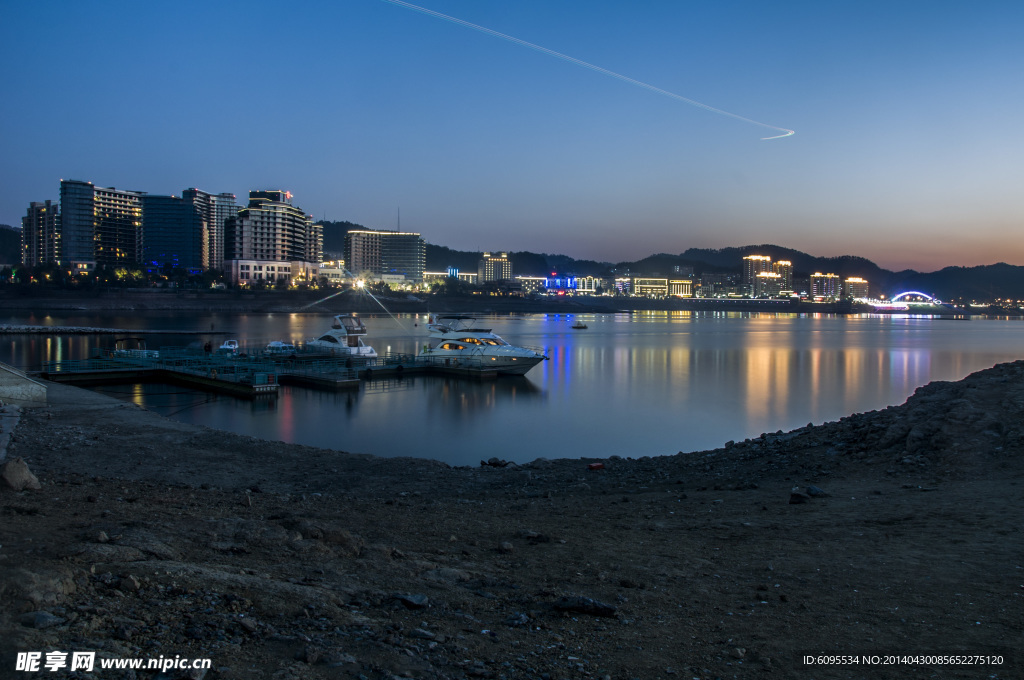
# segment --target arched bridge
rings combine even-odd
[[[907,291],[897,295],[892,298],[892,302],[896,302],[907,299],[913,296],[918,296],[924,298],[929,302],[934,303],[939,303],[940,301],[929,295],[918,291]]]

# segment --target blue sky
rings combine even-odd
[[[421,0],[421,6],[507,34],[742,117],[797,131],[793,137],[764,141],[768,129],[701,109],[505,40],[379,0],[271,2],[4,2],[0,33],[0,62],[6,65],[0,112],[0,223],[18,224],[30,201],[57,199],[60,178],[83,179],[105,186],[175,194],[188,187],[234,192],[243,203],[249,189],[289,188],[296,204],[316,217],[390,228],[420,231],[428,242],[460,249],[531,250],[613,262],[700,247],[776,243],[823,256],[860,254],[892,269],[1024,262],[1024,123],[1024,2],[617,2],[565,0]]]

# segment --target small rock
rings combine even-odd
[[[254,619],[248,618],[243,618],[239,620],[239,624],[246,632],[251,634],[256,632],[258,627],[257,623]]]
[[[140,581],[133,575],[129,575],[120,581],[119,588],[120,590],[128,592],[137,592],[141,587]]]
[[[523,613],[516,613],[506,618],[503,622],[503,624],[511,627],[516,627],[526,625],[530,622],[530,617]]]
[[[616,613],[616,607],[589,598],[577,596],[559,598],[553,605],[556,610],[574,612],[593,616],[608,617],[615,617]]]
[[[19,618],[20,623],[25,626],[37,629],[44,629],[64,623],[65,619],[56,616],[46,611],[38,611],[22,614]]]
[[[110,539],[108,535],[105,531],[100,531],[98,534],[96,539],[98,543],[104,544],[109,542]]]
[[[745,648],[736,647],[738,648],[734,648],[730,651],[730,655],[735,658],[740,659],[744,658],[746,654]]]
[[[816,486],[811,485],[806,487],[806,492],[808,496],[813,497],[826,497],[830,495],[820,488]]]
[[[513,552],[514,548],[513,543],[506,541],[501,543],[498,549],[498,552],[505,554]]]
[[[395,596],[403,605],[410,609],[421,609],[429,607],[429,599],[426,595],[420,594],[400,594]]]
[[[295,654],[295,660],[303,661],[308,664],[315,664],[320,658],[322,654],[322,650],[314,645],[307,645],[306,647]]]
[[[434,639],[435,635],[429,631],[421,628],[416,628],[408,633],[409,637],[417,638],[419,639],[430,640]]]
[[[203,626],[193,625],[186,628],[184,632],[187,638],[195,640],[205,640],[208,636],[207,631]]]
[[[322,660],[328,668],[336,668],[345,665],[358,663],[358,660],[353,655],[346,653],[336,651],[323,655]]]

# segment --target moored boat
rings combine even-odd
[[[331,326],[326,332],[315,338],[311,339],[305,343],[306,348],[318,352],[325,352],[335,356],[348,356],[368,359],[378,357],[377,353],[374,348],[364,343],[362,338],[367,334],[367,329],[360,318],[347,314],[335,315]]]
[[[229,339],[223,342],[218,349],[218,354],[231,355],[235,355],[238,353],[239,345],[237,340]]]
[[[296,354],[297,350],[296,346],[292,343],[281,341],[273,341],[268,343],[264,351],[267,355],[276,356],[293,356]]]
[[[540,362],[548,359],[543,349],[511,345],[489,329],[476,327],[476,318],[468,315],[451,315],[447,316],[431,316],[428,325],[430,337],[420,356],[445,366],[493,370],[500,374],[513,375],[523,375]]]

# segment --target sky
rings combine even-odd
[[[288,189],[297,205],[317,219],[347,220],[373,228],[419,231],[427,242],[462,250],[529,250],[613,262],[687,250],[773,243],[821,256],[860,255],[890,269],[932,270],[1003,262],[1024,266],[1024,40],[1024,2],[1014,1],[700,2],[685,0],[416,0],[418,6],[501,33],[729,114],[709,110],[511,40],[381,0],[158,2],[0,0],[0,64],[0,222],[18,226],[31,201],[58,200],[60,179],[86,180],[102,186],[178,195],[186,188],[235,193],[243,205],[251,189]],[[781,132],[758,124],[796,131],[791,137],[761,140]]]

